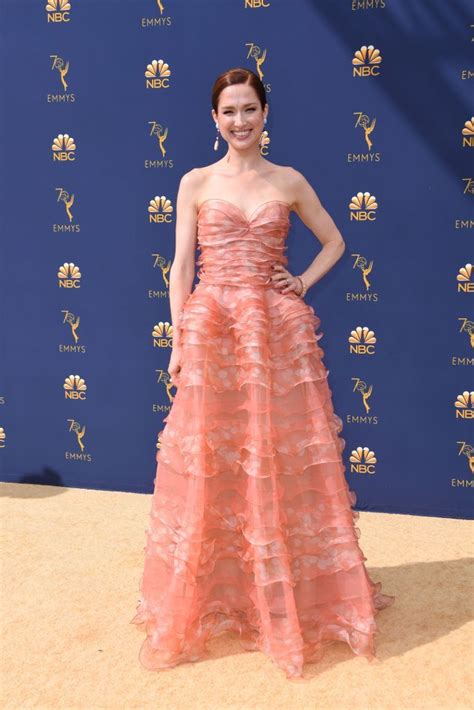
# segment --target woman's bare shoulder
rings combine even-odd
[[[273,171],[274,183],[281,193],[285,195],[288,202],[294,210],[299,197],[304,190],[308,183],[306,179],[302,173],[293,167],[288,165],[279,165],[273,164],[274,172]]]
[[[279,168],[279,174],[282,179],[289,182],[292,186],[300,184],[306,181],[306,179],[302,173],[292,166],[288,165],[283,166],[275,166]]]
[[[195,167],[183,174],[181,177],[179,185],[179,193],[184,196],[189,201],[193,203],[196,202],[197,196],[205,179],[205,174],[202,168],[198,167]]]

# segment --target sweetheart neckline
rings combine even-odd
[[[248,218],[245,213],[240,207],[231,201],[220,198],[208,198],[199,205],[197,212],[199,213],[204,204],[211,201],[218,201],[223,202],[232,206],[244,217],[247,223],[250,223],[260,208],[265,205],[271,203],[280,203],[286,205],[289,211],[291,211],[291,205],[285,201],[276,199],[268,200],[261,203],[252,211]]]

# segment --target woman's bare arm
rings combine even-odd
[[[291,169],[292,194],[295,196],[293,206],[296,212],[305,225],[310,229],[320,242],[323,247],[316,257],[306,270],[301,274],[309,288],[321,279],[341,257],[345,250],[345,243],[341,233],[332,218],[322,205],[320,199],[311,185],[299,171]]]
[[[195,202],[196,191],[199,183],[199,170],[195,168],[182,176],[179,186],[176,202],[175,254],[170,271],[170,306],[173,329],[173,346],[179,345],[179,333],[176,327],[181,310],[187,298],[191,291],[195,275],[196,244],[197,226],[197,210]]]

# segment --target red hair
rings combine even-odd
[[[266,92],[263,84],[257,74],[247,68],[239,67],[235,67],[219,75],[215,81],[212,90],[211,101],[213,109],[217,114],[219,97],[223,89],[230,85],[239,84],[247,84],[253,87],[257,95],[263,110],[267,102],[266,97]]]

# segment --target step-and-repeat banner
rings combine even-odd
[[[211,87],[218,74],[236,65],[251,68],[262,78],[269,102],[268,136],[260,151],[274,163],[293,166],[308,178],[348,244],[343,258],[305,297],[321,319],[321,341],[336,412],[344,421],[346,475],[362,510],[471,518],[474,477],[474,309],[474,161],[474,10],[471,0],[204,0],[1,0],[1,46],[2,368],[0,390],[0,455],[2,480],[152,493],[160,433],[176,393],[167,371],[172,343],[168,272],[174,255],[176,191],[183,172],[217,161],[227,148],[223,141],[214,153],[215,127],[211,114]],[[315,258],[321,244],[293,212],[288,243],[289,270],[298,274]]]

